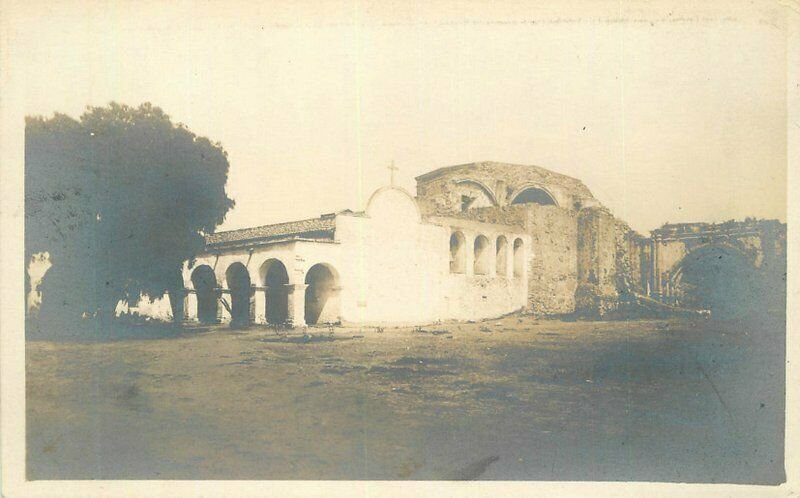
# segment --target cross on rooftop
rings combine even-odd
[[[390,165],[386,168],[390,170],[390,185],[393,186],[395,185],[395,171],[397,171],[400,169],[395,166],[393,159],[390,164]]]

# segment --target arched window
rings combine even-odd
[[[533,203],[543,205],[557,205],[555,199],[544,189],[534,187],[530,187],[517,194],[512,201],[512,204],[526,204]]]
[[[517,238],[514,242],[513,249],[513,256],[514,262],[513,273],[514,277],[519,277],[523,276],[524,272],[524,247],[522,239]]]
[[[496,275],[502,277],[506,277],[508,270],[507,258],[508,254],[508,246],[507,239],[501,235],[496,239]]]
[[[490,261],[489,242],[486,236],[480,235],[475,239],[474,246],[474,274],[479,275],[485,275],[489,273]]]
[[[450,273],[466,273],[466,248],[464,235],[460,232],[453,232],[450,238]]]

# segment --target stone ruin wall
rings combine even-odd
[[[452,185],[452,178],[448,177],[439,177],[424,183],[418,183],[416,200],[420,210],[424,215],[437,216],[451,216],[459,213],[463,214],[458,207],[460,194],[459,189]]]
[[[473,181],[484,186],[491,191],[497,203],[494,209],[501,209],[511,205],[515,193],[525,186],[540,186],[547,189],[561,208],[571,211],[577,211],[582,207],[598,204],[586,186],[576,179],[541,168],[532,166],[486,162],[461,166],[434,176],[423,175],[417,178],[417,200],[422,212],[426,214],[445,216],[461,211],[460,204],[461,195],[467,188],[461,181]]]
[[[602,317],[616,310],[620,304],[632,300],[634,295],[646,293],[646,268],[643,263],[649,255],[648,240],[633,230],[623,221],[615,217],[605,208],[597,207],[582,209],[578,216],[578,288],[576,292],[576,311],[579,315],[589,317]]]
[[[531,257],[529,264],[528,312],[539,315],[557,315],[577,312],[582,316],[601,317],[615,310],[619,302],[632,298],[633,294],[646,294],[649,240],[632,230],[627,223],[615,217],[604,207],[585,208],[577,213],[552,206],[530,204],[508,206],[501,208],[483,208],[472,210],[460,215],[485,222],[520,225],[531,237]]]
[[[615,219],[615,236],[616,252],[615,269],[617,276],[617,289],[621,297],[629,296],[633,293],[646,294],[647,290],[647,266],[642,264],[649,256],[649,240],[635,231],[625,222],[619,219]]]
[[[461,217],[483,222],[520,226],[530,235],[532,244],[528,266],[529,283],[527,312],[539,315],[555,315],[577,313],[582,316],[601,317],[617,309],[619,302],[635,293],[646,293],[649,241],[634,231],[623,221],[616,218],[593,198],[584,185],[576,180],[537,168],[495,163],[479,163],[418,181],[417,198],[420,208],[425,215]],[[462,212],[460,208],[462,189],[461,180],[478,181],[493,191],[500,207],[479,207]],[[561,207],[534,204],[510,205],[511,196],[519,186],[535,180],[549,188]]]
[[[531,238],[530,257],[528,261],[528,312],[539,315],[552,315],[569,314],[575,312],[575,294],[577,286],[577,214],[554,206],[529,204],[507,206],[500,208],[478,208],[457,215],[482,222],[521,226]]]
[[[609,211],[603,208],[589,208],[581,210],[578,216],[578,248],[577,255],[578,277],[578,287],[576,291],[576,311],[579,315],[602,316],[616,309],[618,299],[616,265],[617,257],[616,234],[616,221]]]
[[[525,229],[531,235],[533,256],[529,262],[529,287],[528,294],[529,311],[535,314],[546,315],[571,314],[576,310],[576,293],[578,282],[578,263],[577,254],[579,239],[577,217],[576,213],[553,206],[528,205],[524,208],[527,215]]]

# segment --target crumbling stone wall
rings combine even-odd
[[[466,212],[456,213],[449,216],[458,217],[488,223],[511,225],[520,227],[524,227],[527,220],[527,212],[524,205],[515,205],[498,208],[490,207],[473,209]]]
[[[536,204],[509,205],[501,208],[486,208],[474,209],[453,216],[483,222],[519,226],[530,236],[530,249],[528,253],[528,301],[527,312],[539,315],[548,315],[569,314],[575,312],[575,293],[577,285],[577,213],[554,206],[544,206]]]
[[[617,275],[617,259],[623,260],[624,256],[618,256],[617,231],[617,222],[611,213],[605,208],[585,208],[578,215],[578,248],[577,252],[578,268],[578,287],[576,291],[576,311],[580,316],[601,317],[617,309],[619,295],[618,286],[621,276]]]
[[[474,207],[482,208],[491,205],[498,208],[509,206],[520,191],[528,187],[542,188],[551,195],[559,207],[576,212],[583,207],[597,205],[596,201],[586,186],[577,179],[535,166],[488,162],[481,162],[441,168],[417,177],[417,198],[422,213],[442,216],[465,210],[462,196],[475,197]]]
[[[615,219],[615,240],[616,248],[615,269],[617,290],[623,300],[629,298],[635,293],[642,294],[646,293],[646,273],[642,265],[642,260],[646,257],[645,248],[649,246],[648,240],[634,230],[625,222],[619,219]]]
[[[633,293],[633,280],[634,282],[633,267],[631,260],[632,254],[627,235],[629,229],[625,223],[620,220],[615,219],[614,228],[615,259],[613,271],[615,288],[619,299],[625,299]]]
[[[595,199],[583,183],[576,179],[537,167],[489,162],[481,162],[438,169],[417,178],[417,200],[423,215],[460,217],[483,222],[519,226],[532,238],[528,263],[528,312],[544,315],[568,314],[575,312],[583,316],[601,317],[616,309],[621,299],[632,299],[634,295],[647,293],[649,275],[650,241],[634,231],[624,222],[617,219]],[[511,204],[521,191],[531,187],[545,190],[557,205]]]
[[[586,186],[579,180],[534,166],[508,164],[492,162],[483,162],[442,168],[417,178],[417,198],[421,211],[427,216],[456,216],[484,222],[520,226],[532,238],[528,261],[528,312],[544,315],[568,314],[574,312],[577,283],[577,254],[578,234],[577,213],[581,208],[599,205]],[[511,204],[520,192],[529,187],[544,189],[557,205],[523,204]],[[472,197],[476,200],[471,204],[463,201]]]
[[[528,300],[530,313],[544,315],[569,314],[576,310],[576,291],[578,283],[578,231],[577,214],[554,206],[525,205],[526,219],[525,230],[530,235],[532,248],[528,271],[529,277]]]

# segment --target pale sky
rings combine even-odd
[[[300,2],[284,8],[253,2],[65,2],[29,2],[14,25],[13,46],[25,56],[13,67],[23,82],[25,113],[51,115],[55,110],[78,118],[86,105],[104,105],[113,100],[135,106],[148,100],[197,133],[224,144],[231,164],[228,191],[237,204],[220,229],[230,229],[314,216],[345,208],[360,209],[372,191],[388,182],[387,164],[396,161],[398,183],[414,193],[414,177],[438,167],[487,160],[537,165],[581,179],[601,202],[643,234],[665,222],[718,221],[749,216],[786,220],[786,30],[782,12],[775,2],[756,8],[723,3],[700,10],[644,9],[597,2],[534,8],[524,1],[490,5],[460,2],[418,3],[405,12],[388,10],[386,2]]]

